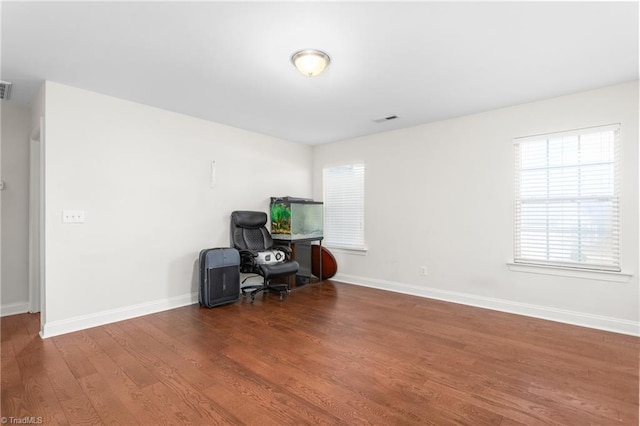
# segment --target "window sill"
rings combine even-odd
[[[559,276],[606,281],[619,282],[623,283],[628,282],[633,275],[625,273],[608,271],[583,270],[542,265],[526,264],[507,262],[507,265],[510,271]]]
[[[345,247],[335,246],[323,244],[323,246],[328,248],[334,253],[340,253],[345,254],[365,256],[366,255],[368,250],[367,247],[359,247],[361,248],[351,247],[349,248]]]

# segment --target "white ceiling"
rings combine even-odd
[[[1,6],[1,79],[14,83],[11,102],[27,105],[45,79],[301,143],[314,144],[336,141],[638,79],[638,3],[590,2],[408,2],[359,2],[349,3],[327,2],[220,2],[98,2],[3,2]],[[314,78],[304,77],[291,65],[290,56],[301,48],[318,48],[330,54],[332,62],[324,74]],[[400,118],[378,124],[372,120],[395,114]]]

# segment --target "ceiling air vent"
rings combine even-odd
[[[0,99],[2,100],[6,100],[10,99],[12,85],[13,84],[8,82],[2,81],[0,81]]]
[[[393,120],[399,118],[395,115],[392,115],[390,116],[385,117],[381,118],[372,120],[377,123],[380,123],[385,122],[391,120]]]

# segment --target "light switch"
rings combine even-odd
[[[85,210],[63,210],[62,215],[62,223],[85,223]]]

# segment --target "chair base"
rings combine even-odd
[[[267,284],[256,286],[248,286],[241,288],[242,295],[245,296],[247,295],[247,290],[254,289],[248,293],[250,297],[250,303],[254,303],[255,298],[256,294],[262,292],[271,291],[279,294],[280,301],[284,300],[284,296],[290,292],[289,284],[275,284],[273,285]]]

